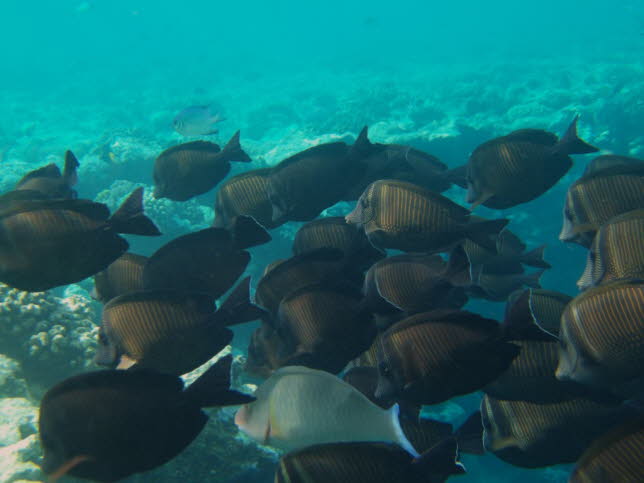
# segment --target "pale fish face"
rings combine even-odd
[[[574,226],[570,209],[570,199],[568,193],[563,209],[563,222],[562,229],[559,235],[559,240],[566,242],[575,239]]]
[[[374,210],[370,210],[369,195],[372,190],[368,189],[361,195],[357,202],[355,207],[349,214],[345,216],[346,223],[356,225],[360,228],[370,221],[372,217],[367,216]]]
[[[254,403],[250,403],[243,406],[236,412],[234,422],[241,431],[256,441],[261,444],[266,444],[270,433],[270,426],[267,411],[262,411],[262,405],[258,406]]]

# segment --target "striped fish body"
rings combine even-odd
[[[371,184],[361,196],[354,210],[346,217],[347,221],[363,227],[365,233],[372,244],[380,249],[396,249],[407,251],[427,252],[432,251],[444,251],[465,238],[465,227],[469,221],[469,211],[440,195],[410,183],[393,180],[381,180]]]
[[[567,193],[563,213],[563,226],[559,237],[561,241],[577,243],[589,247],[597,230],[605,223],[612,218],[627,212],[644,208],[644,162],[623,166],[616,166],[596,171],[582,177],[570,186]]]
[[[337,142],[315,146],[292,156],[282,161],[274,167],[269,177],[268,193],[273,205],[273,220],[276,222],[284,220],[293,221],[310,221],[319,215],[322,211],[338,202],[361,174],[360,164],[352,162],[349,158],[349,146],[342,142]]]
[[[549,404],[539,404],[522,401],[502,401],[485,394],[481,404],[481,413],[484,431],[483,435],[484,447],[504,461],[517,466],[532,468],[575,462],[593,439],[604,433],[607,429],[628,417],[632,413],[617,405],[607,405],[580,398]]]
[[[626,166],[644,162],[644,160],[618,155],[614,155],[602,155],[598,156],[588,163],[584,171],[583,176],[585,176],[593,173],[599,171],[617,166]]]
[[[39,291],[80,281],[103,269],[127,250],[128,243],[112,229],[108,220],[110,210],[104,205],[85,200],[50,200],[46,201],[28,201],[17,203],[9,203],[0,208],[0,280],[18,289],[30,291]]]
[[[227,345],[232,338],[232,332],[209,322],[215,311],[215,306],[212,298],[203,295],[167,290],[151,290],[123,295],[112,300],[104,306],[102,318],[102,330],[109,344],[113,345],[117,354],[137,363],[141,367],[151,368],[161,372],[178,375],[189,372],[208,360]]]
[[[502,341],[499,323],[465,311],[442,310],[414,315],[395,324],[382,334],[377,354],[380,376],[376,396],[380,397],[395,394],[407,402],[419,404],[437,404],[455,396],[469,393],[481,388],[495,379],[506,370],[519,351],[517,346]]]
[[[483,388],[484,392],[496,399],[528,401],[539,404],[546,404],[555,403],[579,397],[580,391],[576,383],[559,381],[555,375],[559,357],[557,340],[552,341],[538,340],[513,340],[512,343],[520,347],[519,355],[513,360],[508,369],[495,380]]]
[[[414,476],[411,470],[413,459],[411,455],[397,445],[380,443],[338,443],[312,446],[286,455],[281,458],[274,479],[275,483],[326,483],[330,482],[343,483],[409,483],[434,481],[428,477],[420,479],[420,475]]]
[[[270,167],[246,172],[232,177],[222,183],[216,194],[214,227],[232,228],[234,217],[241,215],[252,216],[255,220],[267,229],[272,229],[279,225],[272,220],[272,206],[267,192],[268,180],[271,171]]]
[[[230,170],[229,160],[221,156],[221,151],[218,145],[205,141],[195,141],[171,147],[160,154],[155,161],[153,173],[155,188],[155,198],[165,197],[177,201],[185,201],[197,195],[207,192],[223,179]]]
[[[594,239],[589,251],[586,268],[577,285],[582,290],[614,280],[632,278],[644,278],[644,209],[628,212],[611,219],[601,226]]]
[[[365,280],[363,291],[371,309],[375,312],[389,313],[393,310],[400,310],[409,315],[438,308],[459,308],[464,305],[467,299],[462,288],[458,289],[452,285],[450,281],[444,278],[447,264],[439,255],[412,255],[394,255],[376,263],[368,270]]]
[[[128,252],[122,255],[105,269],[94,276],[94,282],[95,286],[93,294],[94,298],[104,303],[106,303],[113,298],[126,293],[143,290],[143,282],[142,280],[143,270],[147,257]]]
[[[559,363],[556,374],[559,379],[576,381],[585,384],[609,388],[637,380],[641,380],[644,373],[644,285],[640,280],[628,281],[614,282],[587,290],[572,300],[563,313],[561,318]]]
[[[308,285],[293,292],[281,301],[279,306],[277,320],[278,332],[288,347],[294,349],[294,353],[307,357],[304,365],[334,373],[340,372],[349,361],[368,349],[376,334],[376,329],[370,313],[361,310],[360,305],[362,298],[359,292],[324,284]]]
[[[542,289],[528,288],[512,293],[507,303],[503,325],[508,336],[514,339],[526,339],[553,340],[558,336],[561,316],[565,308],[574,297],[559,292]]]
[[[468,201],[495,209],[509,208],[535,199],[553,186],[572,167],[572,161],[567,153],[560,153],[553,149],[558,141],[557,136],[545,131],[533,129],[523,129],[486,142],[474,150],[467,165],[468,193]]]
[[[365,270],[375,262],[383,258],[385,254],[370,244],[363,231],[359,230],[345,221],[344,217],[326,217],[306,223],[297,231],[293,244],[293,254],[297,255],[312,250],[323,248],[333,248],[343,251],[347,265],[354,267],[358,270]]]
[[[244,368],[245,372],[258,377],[269,378],[273,371],[285,365],[288,357],[293,354],[288,354],[284,342],[275,329],[268,324],[264,322],[253,333],[249,342],[247,357]]]
[[[592,445],[587,449],[577,463],[569,479],[569,483],[620,482],[634,482],[641,481],[644,470],[644,425],[644,418],[640,417],[616,428],[594,441]]]
[[[342,252],[332,249],[320,249],[313,252],[304,253],[270,266],[257,284],[255,296],[256,303],[268,311],[271,315],[276,316],[280,302],[293,291],[308,285],[337,277],[340,272],[340,265],[339,261],[343,256]]]
[[[383,333],[378,333],[369,348],[353,360],[348,367],[377,367],[378,363],[377,354],[380,343],[380,339]]]

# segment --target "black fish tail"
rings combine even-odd
[[[252,160],[242,148],[240,144],[240,131],[237,131],[231,138],[222,150],[221,154],[227,156],[225,157],[231,161],[240,162],[251,162]]]
[[[471,266],[470,261],[462,245],[457,245],[450,253],[448,264],[443,276],[454,286],[468,286],[471,284],[472,278]]]
[[[524,264],[534,267],[547,269],[551,268],[551,265],[545,261],[543,257],[546,246],[542,245],[529,251],[522,254],[519,261]]]
[[[235,248],[241,250],[269,242],[272,238],[265,228],[252,217],[245,215],[240,215],[235,217],[232,229],[232,235]]]
[[[555,147],[557,152],[567,154],[585,154],[599,151],[599,149],[587,143],[582,139],[578,137],[577,130],[577,122],[580,115],[576,115],[563,136],[559,141]]]
[[[70,187],[75,185],[78,179],[77,174],[77,168],[79,167],[79,163],[76,157],[71,150],[67,150],[65,154],[65,161],[63,173],[63,178],[65,183]]]
[[[524,284],[529,287],[534,288],[541,288],[540,281],[541,277],[545,271],[545,268],[535,272],[527,275],[521,275],[521,279]]]
[[[458,446],[456,438],[450,437],[438,443],[415,459],[412,464],[412,470],[415,475],[422,475],[429,480],[426,475],[440,475],[446,477],[453,475],[463,474],[466,472],[464,467],[458,460]]]
[[[218,325],[227,326],[239,324],[262,319],[266,316],[266,312],[259,307],[251,303],[250,298],[250,277],[245,277],[237,286],[226,299],[214,315],[215,320]]]
[[[470,415],[462,425],[458,428],[454,434],[457,441],[459,450],[471,454],[484,454],[485,452],[483,445],[483,428],[480,411],[476,411]]]
[[[254,400],[254,397],[230,389],[231,378],[230,374],[232,362],[232,355],[230,354],[220,359],[205,372],[185,390],[185,396],[192,402],[200,407],[205,407],[235,405],[245,404]]]
[[[468,223],[465,227],[465,236],[479,245],[491,251],[496,251],[496,235],[509,223],[509,219],[497,219],[495,220],[476,221]]]
[[[151,220],[143,213],[143,187],[139,187],[134,190],[110,218],[109,222],[113,229],[118,233],[123,233],[150,236],[159,236],[161,233],[152,220]]]
[[[449,170],[442,174],[446,180],[462,188],[467,189],[467,182],[466,177],[467,165],[463,165]]]

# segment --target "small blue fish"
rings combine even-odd
[[[213,125],[224,120],[218,113],[213,115],[209,106],[191,106],[182,110],[173,120],[173,126],[176,131],[185,136],[194,136],[216,134],[219,130],[213,129]]]

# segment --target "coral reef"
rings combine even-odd
[[[34,462],[38,460],[40,453],[40,447],[36,435],[32,435],[14,444],[0,448],[0,481],[8,483],[39,483],[44,480],[44,476],[40,470],[39,466]]]
[[[206,228],[211,225],[214,218],[214,210],[210,207],[204,206],[194,199],[183,202],[177,202],[166,199],[156,199],[152,196],[153,186],[144,185],[144,205],[146,214],[155,222],[164,235],[174,237],[188,232]],[[113,212],[132,190],[141,184],[123,180],[116,180],[107,188],[98,193],[95,200],[108,205]]]
[[[96,347],[97,325],[97,315],[91,300],[79,295],[72,295],[62,298],[47,292],[32,293],[20,291],[0,283],[0,352],[20,362],[27,380],[32,384],[39,384],[47,386],[61,379],[91,367],[91,361]]]

